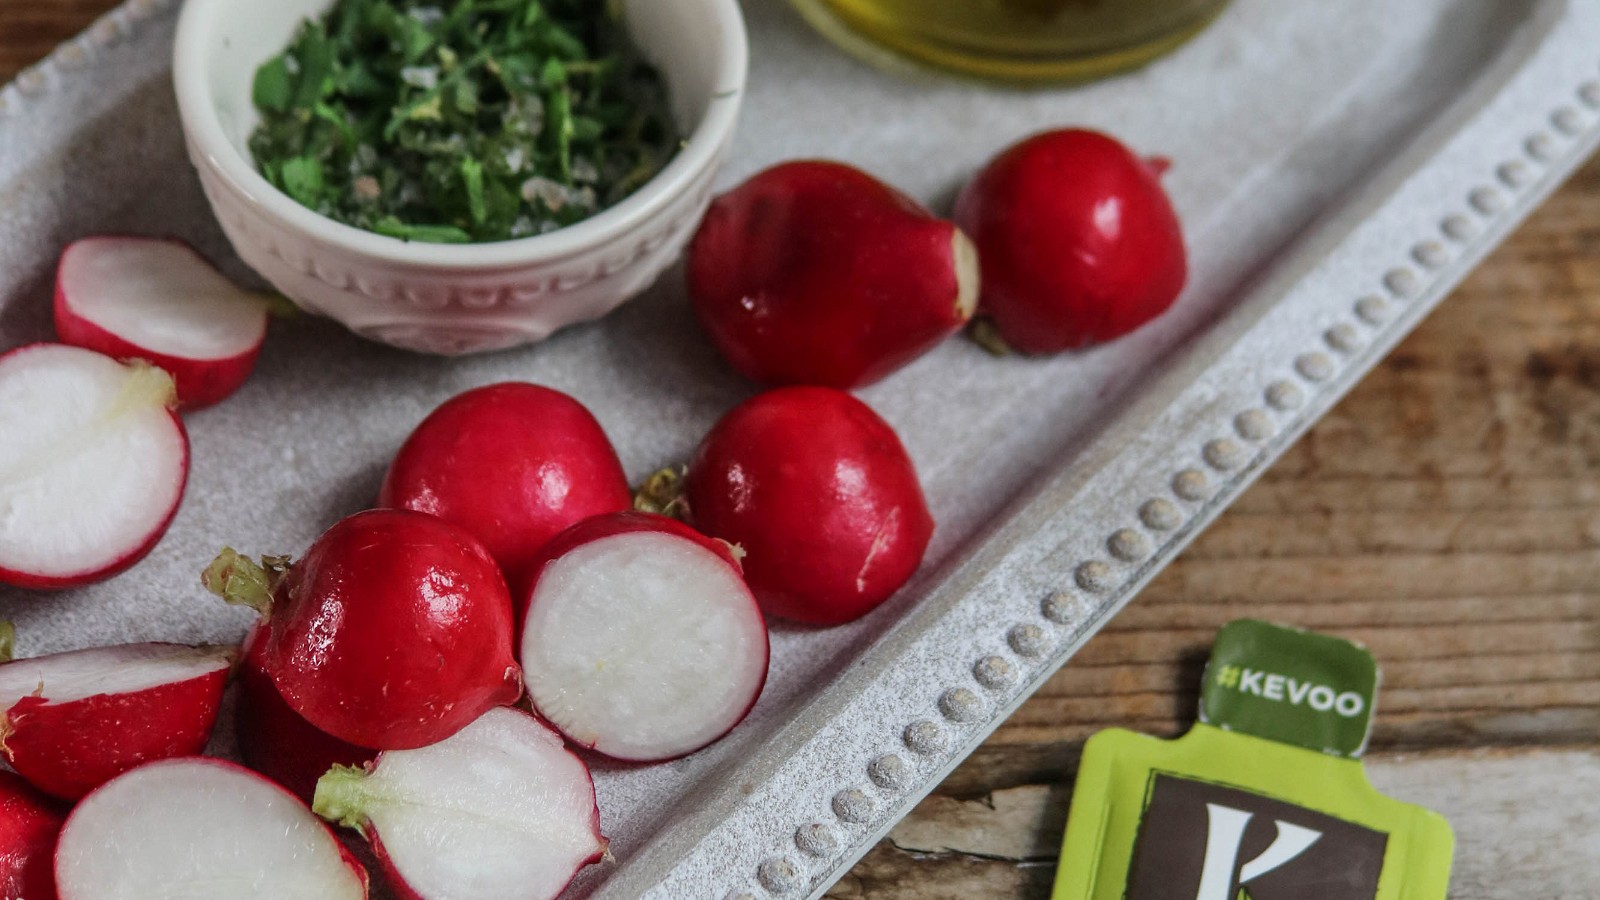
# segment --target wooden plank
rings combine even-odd
[[[57,45],[84,29],[99,15],[118,4],[114,0],[6,0],[0,3],[0,82],[7,80],[21,69],[46,55]]]

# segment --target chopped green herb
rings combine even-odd
[[[280,172],[282,187],[291,197],[304,204],[310,205],[324,193],[325,187],[323,166],[316,158],[306,156],[290,158],[283,162]]]
[[[253,102],[264,112],[283,112],[288,109],[294,93],[292,77],[289,73],[286,58],[281,56],[273,59],[259,68],[256,74],[253,86]]]
[[[466,231],[455,226],[411,224],[401,222],[392,216],[377,219],[372,229],[378,233],[408,240],[437,243],[471,243],[472,237]]]
[[[661,78],[630,43],[612,3],[581,0],[339,0],[320,22],[306,22],[287,51],[259,67],[252,97],[263,118],[249,143],[264,177],[304,206],[347,224],[408,240],[444,243],[496,241],[540,234],[580,221],[623,199],[661,170],[680,146]]]
[[[461,164],[463,182],[466,190],[470,214],[474,224],[482,224],[487,218],[484,189],[483,167],[475,158],[465,158]]]

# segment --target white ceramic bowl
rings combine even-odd
[[[546,235],[488,244],[452,245],[407,242],[338,223],[303,207],[270,185],[257,171],[247,149],[247,138],[259,120],[250,93],[256,67],[285,48],[303,19],[324,13],[331,0],[187,0],[178,23],[174,60],[174,81],[189,154],[223,230],[242,259],[302,308],[337,319],[361,335],[394,346],[440,354],[483,352],[538,341],[563,326],[600,317],[649,286],[682,250],[709,202],[715,176],[731,143],[746,77],[748,49],[737,0],[625,0],[623,13],[632,37],[667,80],[673,113],[688,141],[666,168],[636,193],[590,219]]]

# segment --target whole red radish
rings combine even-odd
[[[183,495],[190,466],[187,433],[174,411],[173,380],[165,373],[144,363],[126,365],[89,350],[57,344],[33,344],[0,355],[0,582],[26,588],[57,589],[98,581],[120,572],[143,558],[165,533]]]
[[[1179,219],[1159,180],[1167,164],[1141,159],[1113,138],[1093,131],[1070,129],[1038,134],[1001,153],[963,190],[956,207],[956,220],[978,245],[983,274],[981,312],[991,318],[1000,338],[1013,349],[1030,354],[1053,354],[1125,335],[1168,310],[1181,292],[1187,277],[1186,253]]]
[[[742,547],[745,578],[768,614],[816,625],[842,624],[865,615],[897,591],[918,568],[935,527],[910,458],[893,429],[865,404],[843,391],[810,387],[778,389],[756,396],[728,413],[703,440],[688,468],[684,490],[690,518],[698,529]]]
[[[742,375],[765,384],[815,384],[848,389],[881,380],[959,330],[971,316],[978,297],[978,265],[971,241],[950,222],[939,219],[915,201],[852,166],[828,161],[797,161],[769,168],[713,202],[690,247],[687,268],[689,289],[698,318],[723,356]]]
[[[30,787],[19,776],[0,771],[0,897],[30,900],[56,900],[53,859],[58,837],[67,812]]]
[[[744,718],[758,698],[767,676],[769,649],[766,625],[730,547],[671,519],[636,511],[592,518],[570,528],[547,545],[530,591],[522,599],[520,654],[530,699],[536,710],[575,743],[624,761],[657,761],[682,756],[716,741]]]
[[[248,638],[237,670],[238,704],[234,722],[240,759],[249,767],[288,789],[309,805],[312,799],[317,780],[335,765],[357,765],[375,757],[378,751],[356,746],[318,730],[287,705],[266,671],[261,652],[263,628],[257,627]]]
[[[407,439],[388,469],[377,504],[433,514],[459,525],[481,540],[502,568],[514,592],[526,584],[529,565],[545,543],[563,529],[590,516],[631,508],[631,494],[621,463],[597,420],[582,404],[562,392],[526,383],[503,383],[471,390],[446,402],[426,418]]]
[[[15,771],[38,789],[59,799],[74,800],[124,772],[149,761],[199,753],[207,744],[220,709],[223,693],[237,649],[232,647],[145,643],[86,649],[5,662],[0,668],[0,751]]]
[[[84,798],[68,817],[56,848],[55,873],[60,900],[220,900],[363,900],[367,895],[367,873],[318,818],[289,792],[242,767],[217,759],[192,757],[150,763],[119,776]]]
[[[172,374],[179,402],[187,410],[214,404],[234,392],[252,373],[267,331],[267,305],[260,297],[238,288],[185,243],[172,240],[126,236],[99,236],[76,241],[63,252],[58,269],[54,306],[56,332],[63,343],[90,349],[118,359],[142,359]]]
[[[593,784],[588,769],[547,726],[522,711],[504,708],[491,710],[448,739],[426,748],[384,752],[365,767],[336,767],[317,784],[314,808],[319,815],[360,831],[371,843],[392,888],[406,900],[546,900],[558,896],[577,871],[603,857],[608,843],[601,834]]]
[[[512,610],[503,576],[481,543],[460,528],[434,516],[403,510],[373,510],[350,516],[331,527],[291,566],[285,558],[267,558],[260,567],[228,548],[202,575],[207,588],[233,602],[253,607],[265,617],[260,662],[288,706],[318,729],[353,745],[381,749],[403,749],[427,745],[448,737],[489,708],[514,702],[521,693],[521,674],[512,656]]]

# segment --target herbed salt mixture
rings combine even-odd
[[[307,21],[286,51],[258,68],[252,97],[263,118],[248,144],[264,177],[295,200],[320,214],[370,231],[410,240],[447,243],[487,242],[539,235],[585,219],[626,197],[664,168],[680,144],[661,77],[632,44],[622,24],[618,5],[597,0],[460,0],[454,3],[407,0],[339,0],[321,21]]]

